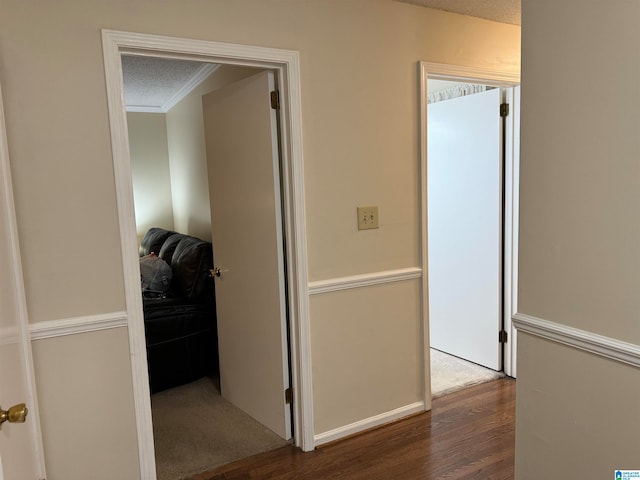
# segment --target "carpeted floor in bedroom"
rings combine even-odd
[[[214,379],[206,377],[189,384],[174,388],[152,395],[152,411],[158,480],[177,480],[253,455],[278,448],[289,443],[262,425],[221,397],[217,383]]]
[[[503,372],[498,372],[467,361],[432,348],[430,349],[431,381],[432,397],[435,398],[446,395],[471,386],[500,378],[505,376]]]

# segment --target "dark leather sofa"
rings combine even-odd
[[[210,272],[213,267],[213,257],[212,244],[194,237],[159,228],[152,228],[144,235],[139,251],[140,257],[154,253],[171,266],[172,274],[168,291],[160,298],[143,298],[143,305],[150,386],[152,393],[187,383],[209,374],[215,374],[218,367],[218,351],[214,284]]]

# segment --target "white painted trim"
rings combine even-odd
[[[409,268],[377,272],[310,282],[308,283],[308,291],[310,295],[320,294],[324,293],[383,284],[420,278],[422,277],[422,269],[418,267],[413,267]]]
[[[167,112],[161,107],[143,106],[127,105],[125,108],[126,112],[137,113],[150,113],[163,114]]]
[[[415,403],[402,407],[362,420],[322,433],[315,435],[314,439],[317,446],[341,439],[381,425],[418,413],[425,411],[425,406],[424,402],[420,401]]]
[[[29,424],[33,450],[34,472],[41,478],[46,478],[46,472],[38,400],[32,351],[28,328],[29,323],[19,240],[11,171],[2,92],[0,87],[0,179],[2,183],[0,187],[2,208],[5,212],[0,219],[0,227],[7,233],[9,242],[9,271],[1,273],[10,278],[15,288],[15,302],[16,326],[2,333],[8,336],[2,340],[10,340],[14,333],[20,352],[22,365],[20,367],[24,374],[26,397],[24,401],[29,407],[31,420]]]
[[[640,367],[640,345],[626,342],[591,332],[520,313],[516,313],[513,318],[513,322],[518,331],[533,335],[548,340],[565,345],[636,367]]]
[[[505,87],[514,86],[520,83],[520,74],[474,67],[452,65],[429,62],[420,62],[422,70],[430,77],[436,79],[451,80],[467,82],[484,83],[494,86],[501,86]]]
[[[126,312],[114,312],[111,313],[69,318],[35,323],[30,324],[31,339],[36,340],[92,332],[102,330],[127,326],[127,316]]]
[[[285,237],[289,247],[286,251],[290,309],[291,361],[294,401],[294,430],[295,444],[304,451],[312,451],[315,447],[314,436],[313,394],[309,296],[308,287],[308,268],[305,195],[304,186],[304,169],[302,131],[302,102],[299,54],[292,51],[288,59],[286,51],[281,51],[281,55],[278,84],[283,94],[281,98],[282,143],[283,181],[282,190],[284,197],[285,213]],[[263,58],[268,52],[262,51]]]
[[[120,54],[124,52],[168,58],[186,58],[211,63],[229,64],[269,68],[276,72],[282,94],[281,100],[284,207],[288,270],[292,382],[294,398],[294,433],[296,445],[307,451],[313,450],[313,404],[311,366],[311,354],[305,218],[302,125],[299,55],[296,51],[106,30],[102,34],[118,211],[121,241],[129,332],[141,478],[155,478],[155,465],[152,427],[142,308],[139,292],[139,273],[128,139],[123,94]]]
[[[507,157],[505,163],[505,233],[505,301],[503,314],[505,330],[508,334],[507,344],[505,349],[503,370],[505,374],[515,378],[517,374],[517,331],[513,324],[512,319],[518,309],[518,262],[519,228],[520,140],[520,109],[519,96],[517,92],[518,87],[508,88],[507,101],[511,106],[509,115],[506,120],[507,134],[505,148]]]
[[[139,285],[139,258],[137,252],[137,235],[133,205],[133,195],[126,114],[124,104],[122,69],[118,37],[112,35],[106,30],[102,34],[106,82],[111,134],[119,228],[120,233],[126,309],[128,320],[129,345],[131,360],[133,395],[138,443],[138,451],[141,479],[156,479],[156,469],[147,364],[142,302]]]
[[[426,410],[431,410],[432,403],[431,382],[430,343],[429,316],[429,289],[428,266],[428,194],[427,187],[428,183],[427,174],[427,103],[428,89],[427,85],[428,77],[424,68],[424,62],[418,63],[420,82],[420,103],[419,107],[420,117],[419,121],[420,153],[419,166],[420,188],[420,250],[421,266],[423,271],[421,288],[422,298],[422,320],[421,324],[422,332],[421,338],[422,342],[421,348],[423,371],[422,385],[423,397]]]

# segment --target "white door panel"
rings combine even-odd
[[[221,392],[224,397],[285,439],[291,438],[291,411],[285,400],[285,390],[289,385],[287,328],[283,248],[276,113],[270,106],[270,93],[274,88],[274,73],[265,71],[203,96],[212,219],[212,234],[215,264],[223,270],[215,283],[220,357]]]
[[[13,200],[13,196],[1,92],[0,94],[0,272],[2,272],[0,294],[0,405],[4,411],[15,405],[25,403],[29,412],[24,423],[5,423],[0,426],[0,480],[35,480],[44,477],[44,463],[42,457],[42,444],[38,422],[33,382],[33,371],[30,346],[27,331],[26,309]]]
[[[501,94],[499,88],[484,92],[431,104],[427,106],[428,161],[428,248],[429,316],[431,347],[497,370],[501,370],[501,352],[498,336],[501,322],[502,282],[502,173],[501,120],[499,113]]]

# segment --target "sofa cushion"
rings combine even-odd
[[[170,265],[172,264],[172,260],[173,254],[178,244],[186,235],[178,233],[174,233],[165,240],[159,253],[159,257],[166,261]]]
[[[142,239],[139,249],[139,256],[145,256],[154,253],[159,256],[161,248],[166,240],[168,238],[176,232],[156,227],[154,227],[149,229]]]
[[[213,267],[213,255],[211,243],[189,236],[185,235],[177,245],[173,253],[171,264],[173,272],[172,295],[179,297],[186,297],[193,301],[202,301],[213,296],[213,283],[209,272]]]

